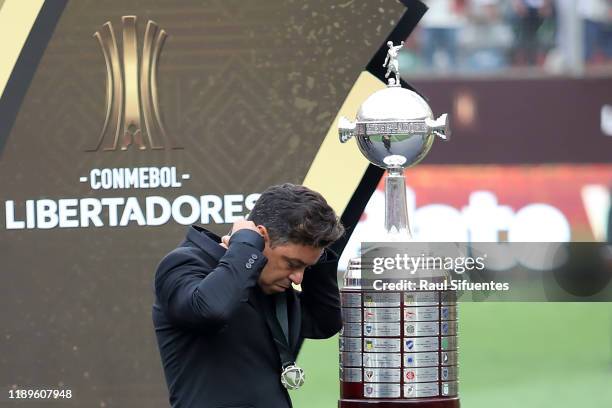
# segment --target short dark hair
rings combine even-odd
[[[257,225],[262,225],[266,227],[270,238],[270,245],[274,246],[287,243],[292,243],[321,248],[325,248],[340,238],[344,233],[344,229],[333,209],[329,205],[321,194],[304,186],[287,183],[279,185],[272,186],[265,190],[257,201],[248,218]]]

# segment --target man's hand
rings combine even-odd
[[[240,219],[242,220],[235,221],[232,227],[230,234],[222,237],[220,245],[227,249],[229,245],[229,241],[232,234],[242,229],[249,229],[254,231],[261,235],[262,235],[257,227],[254,222],[248,220]]]

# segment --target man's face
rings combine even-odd
[[[264,293],[268,294],[279,293],[284,291],[290,287],[292,283],[299,284],[302,282],[304,271],[306,267],[316,264],[322,253],[323,249],[297,244],[290,243],[282,244],[271,247],[267,238],[263,254],[267,257],[268,261],[261,273],[258,282]]]

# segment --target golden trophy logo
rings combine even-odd
[[[105,140],[112,138],[112,145],[104,147],[104,151],[113,151],[118,148],[126,151],[131,144],[140,150],[153,149],[164,149],[163,145],[159,144],[160,139],[167,143],[168,139],[160,114],[157,89],[157,68],[160,55],[167,33],[151,20],[147,21],[140,61],[138,51],[137,20],[136,16],[122,16],[122,55],[120,51],[111,21],[107,22],[93,36],[98,42],[102,50],[106,66],[106,113],[103,127],[96,146],[86,151],[98,151]]]

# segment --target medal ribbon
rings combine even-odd
[[[270,302],[266,302],[269,306],[268,311],[265,315],[267,324],[270,330],[281,361],[281,365],[283,369],[288,366],[294,364],[295,358],[291,350],[289,342],[288,322],[287,299],[287,293],[282,293],[274,296],[275,310],[271,307]]]

